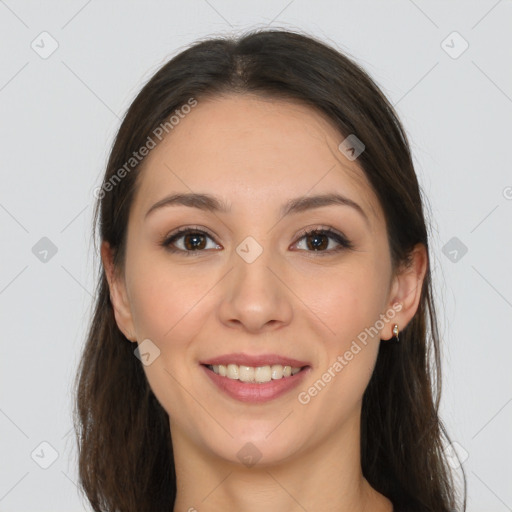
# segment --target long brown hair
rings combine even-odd
[[[131,168],[125,165],[172,114],[191,101],[222,94],[255,94],[305,103],[334,122],[341,135],[355,134],[366,146],[358,162],[372,186],[384,211],[393,269],[407,261],[413,247],[419,243],[429,246],[420,190],[413,165],[407,138],[392,106],[366,72],[344,54],[312,37],[285,30],[256,30],[238,38],[218,38],[199,41],[167,62],[144,86],[127,111],[112,147],[95,210],[93,236],[99,226],[101,241],[107,241],[113,249],[115,268],[123,269],[129,212],[143,161]],[[176,479],[168,416],[151,390],[139,359],[134,356],[134,347],[118,328],[114,317],[105,270],[100,267],[94,311],[76,378],[75,427],[78,445],[80,486],[95,511],[135,512],[172,510],[176,494]],[[372,486],[391,500],[401,510],[443,512],[456,510],[458,495],[442,447],[449,441],[438,413],[441,386],[439,338],[429,264],[424,282],[418,311],[400,335],[400,344],[381,344],[375,370],[363,397],[361,424],[361,455],[363,474]],[[462,506],[465,510],[465,482],[464,478]]]

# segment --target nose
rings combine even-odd
[[[283,327],[291,322],[293,315],[292,301],[293,295],[286,283],[284,272],[270,256],[270,251],[264,250],[260,256],[254,261],[248,262],[236,253],[232,256],[234,268],[229,272],[224,281],[222,299],[218,309],[218,313],[221,321],[230,328],[237,328],[244,331],[254,333],[269,332]]]

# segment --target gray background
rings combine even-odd
[[[0,274],[1,355],[0,367],[0,511],[89,511],[76,489],[76,453],[71,426],[71,387],[90,312],[96,264],[90,232],[94,188],[98,186],[112,140],[123,114],[144,82],[169,58],[200,37],[268,26],[306,30],[350,54],[372,75],[396,107],[411,141],[417,172],[430,205],[433,263],[444,342],[444,385],[442,415],[464,463],[469,485],[469,512],[512,510],[512,376],[511,367],[512,287],[511,258],[512,176],[511,171],[512,65],[512,1],[458,1],[252,1],[202,0],[162,2],[85,1],[51,2],[0,0],[0,145],[1,155],[0,220],[2,239]],[[58,251],[49,253],[46,236]],[[59,47],[47,56],[54,43]]]

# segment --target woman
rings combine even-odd
[[[169,61],[149,81],[131,105],[115,139],[101,189],[97,190],[102,263],[96,305],[77,379],[76,423],[81,486],[94,510],[127,511],[305,510],[360,511],[450,511],[457,507],[457,493],[442,450],[448,441],[438,414],[440,383],[439,341],[432,292],[427,235],[420,194],[407,139],[392,107],[368,75],[351,60],[316,39],[287,31],[255,31],[236,40],[215,39],[198,42]]]

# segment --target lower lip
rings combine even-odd
[[[294,375],[270,381],[266,383],[251,383],[243,382],[239,380],[221,376],[217,374],[204,365],[201,366],[208,376],[217,387],[231,397],[237,400],[248,403],[263,403],[275,399],[297,387],[311,369],[311,367],[306,367],[302,370]]]

